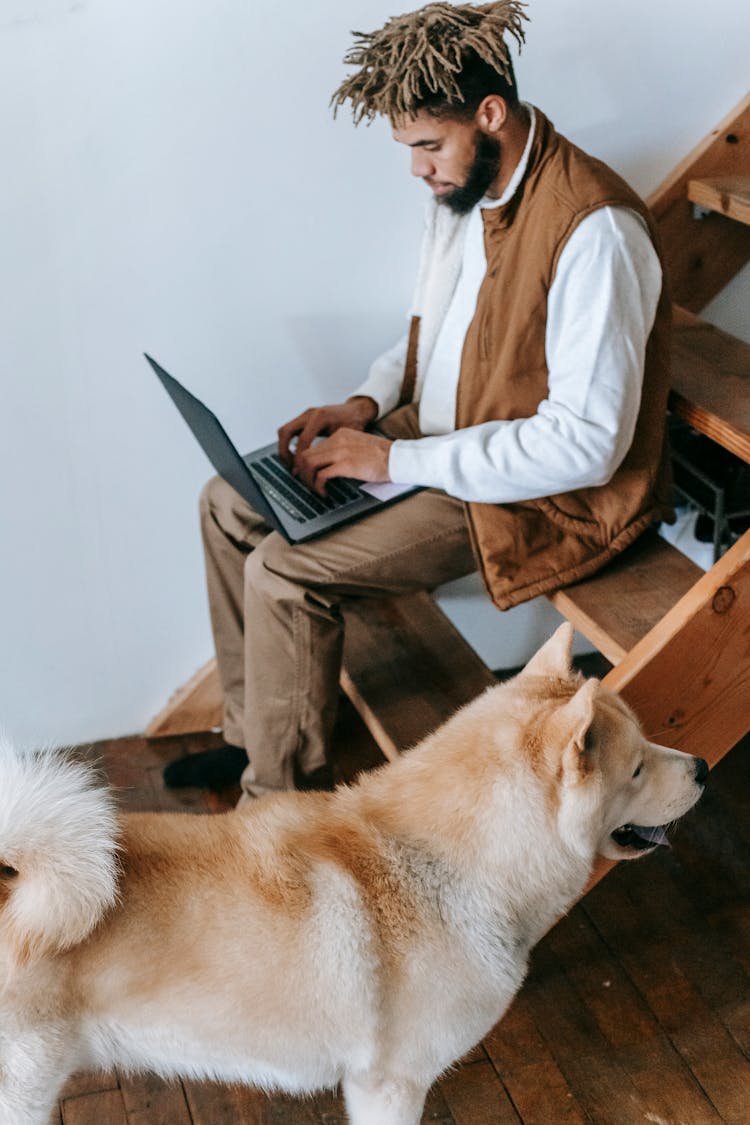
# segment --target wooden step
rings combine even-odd
[[[748,623],[750,619],[750,530],[702,577],[602,680],[605,686],[623,697],[639,717],[647,739],[704,758],[712,768],[750,731],[750,651],[748,647]],[[600,857],[586,889],[593,887],[615,864]]]
[[[688,198],[691,202],[708,211],[721,214],[738,222],[750,225],[750,176],[738,175],[700,179],[693,179],[688,182]]]
[[[495,677],[428,594],[422,593],[390,599],[364,599],[351,603],[344,611],[346,629],[341,686],[361,715],[385,756],[390,759],[437,727],[456,710],[496,681]],[[202,667],[189,682],[172,696],[165,708],[152,720],[145,732],[150,739],[209,730],[221,724],[222,698],[215,660]]]
[[[648,738],[702,757],[713,767],[750,729],[750,531],[746,532],[691,588],[604,679],[605,685],[622,695],[638,714]]]
[[[750,463],[750,345],[716,328],[684,309],[676,306],[674,310],[674,327],[672,389],[669,401],[670,409],[690,425],[745,461]]]
[[[345,609],[346,628],[341,686],[357,709],[386,757],[392,759],[436,728],[460,707],[497,681],[495,677],[433,600],[426,592],[396,598],[360,600]]]
[[[710,131],[647,199],[657,223],[674,301],[698,314],[750,260],[750,227],[736,222],[715,210],[701,221],[696,223],[688,193],[690,181],[733,178],[747,175],[750,167],[750,93],[715,127]]]
[[[341,686],[363,719],[385,756],[390,759],[437,727],[459,708],[497,680],[427,592],[389,599],[361,599],[344,608],[346,627]],[[643,535],[628,550],[592,578],[557,592],[550,600],[612,664],[617,664],[701,577],[703,571],[654,532]],[[146,736],[154,738],[205,730],[221,724],[221,696],[215,662],[210,661],[180,690],[148,727]]]
[[[183,685],[174,692],[164,707],[149,723],[144,732],[147,738],[171,737],[203,732],[219,728],[222,722],[223,698],[217,671],[216,660],[212,659],[204,665]]]
[[[610,564],[591,578],[556,592],[550,599],[555,606],[613,665],[617,665],[622,659],[664,616],[690,589],[704,572],[698,566],[653,531],[644,534]]]

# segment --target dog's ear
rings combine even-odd
[[[562,760],[564,777],[570,782],[574,783],[589,773],[593,766],[591,742],[586,738],[594,719],[596,698],[600,685],[597,679],[588,679],[582,685],[570,701],[561,708],[556,718],[564,733],[565,740]]]
[[[567,679],[571,673],[571,654],[574,631],[573,626],[568,622],[564,622],[530,660],[521,675],[543,676]]]

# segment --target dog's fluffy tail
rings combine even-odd
[[[0,736],[0,951],[18,964],[71,947],[90,932],[117,897],[117,818],[111,794],[99,784],[95,768],[63,752],[21,752]]]

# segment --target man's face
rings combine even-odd
[[[436,118],[421,110],[413,119],[393,129],[393,138],[411,149],[411,172],[424,180],[439,201],[458,213],[467,213],[485,196],[499,175],[501,163],[501,145],[497,139],[481,131],[473,121]]]

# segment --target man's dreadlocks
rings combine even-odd
[[[360,67],[359,71],[346,79],[331,98],[335,113],[347,100],[351,101],[355,124],[385,114],[394,124],[411,118],[422,108],[461,112],[468,100],[465,78],[472,68],[499,79],[515,94],[515,82],[509,50],[504,38],[507,32],[513,36],[520,48],[525,38],[522,20],[527,19],[520,0],[497,0],[483,5],[464,4],[457,6],[444,2],[431,3],[416,11],[389,19],[382,29],[369,33],[353,32],[356,43],[345,56],[344,63]]]

